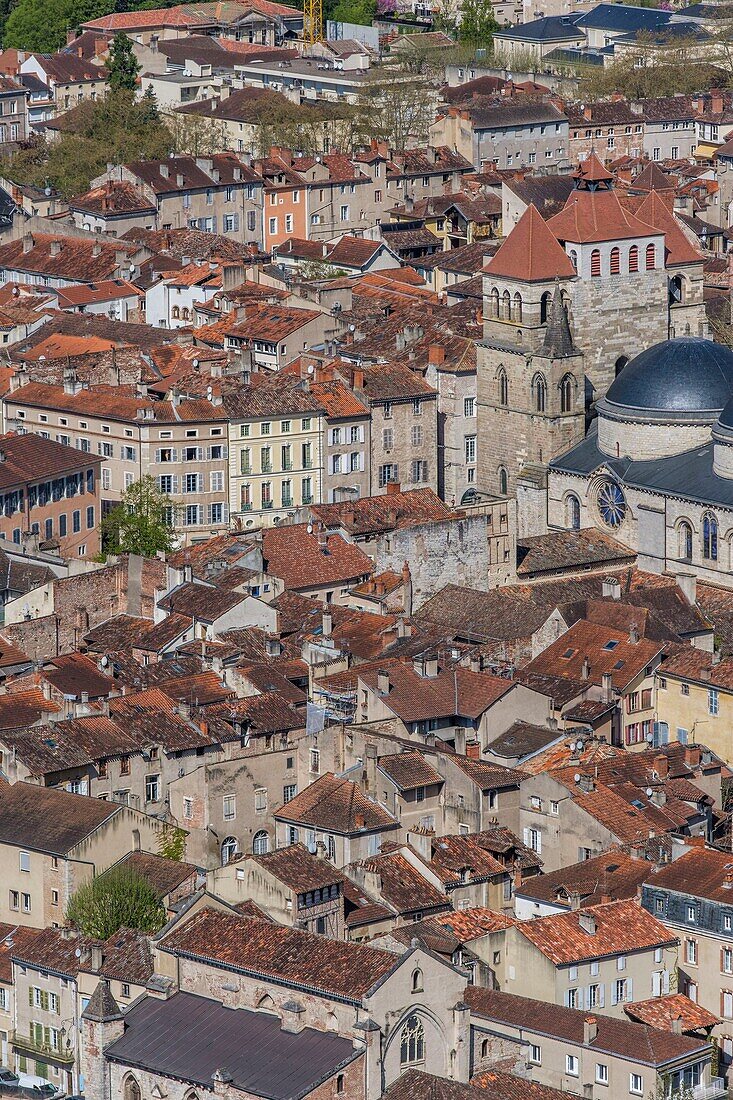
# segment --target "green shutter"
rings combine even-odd
[[[28,991],[29,1003],[30,1006],[33,1007],[34,1001],[34,992],[33,987],[29,987]]]
[[[51,1031],[50,1027],[46,1026],[43,1029],[43,1042],[45,1047],[50,1047],[51,1043]]]
[[[43,1011],[48,1011],[49,1007],[49,995],[47,991],[41,989],[41,1007]]]

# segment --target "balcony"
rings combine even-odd
[[[727,1089],[723,1077],[714,1077],[706,1084],[701,1084],[694,1086],[691,1091],[692,1100],[716,1100],[727,1095]]]
[[[293,501],[292,497],[287,497],[283,496],[282,501],[282,508],[291,508],[293,505]]]
[[[263,462],[261,465],[261,473],[271,473],[273,469],[272,462]]]
[[[312,504],[314,499],[312,494],[304,494],[302,497],[302,505],[308,505]]]
[[[50,1045],[39,1043],[30,1037],[22,1034],[16,1030],[10,1033],[10,1042],[16,1051],[32,1055],[40,1060],[46,1060],[56,1063],[72,1065],[75,1060],[74,1049],[55,1049]]]
[[[273,509],[273,500],[268,500],[262,502],[261,506],[263,510]]]
[[[312,458],[304,458],[303,463],[303,469],[308,470],[312,469],[313,465]]]
[[[253,510],[252,509],[252,503],[250,502],[248,503],[243,503],[241,506],[241,511],[245,512]]]

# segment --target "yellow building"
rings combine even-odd
[[[277,524],[298,506],[321,502],[323,477],[323,409],[307,389],[307,384],[296,376],[276,374],[223,398],[229,417],[229,474],[230,518],[245,529]]]
[[[690,646],[678,654],[672,656],[656,670],[656,703],[659,743],[665,740],[703,744],[727,762],[733,761],[733,658],[716,662],[714,655]]]

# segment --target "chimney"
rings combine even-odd
[[[424,666],[425,670],[424,674],[426,678],[436,678],[438,674],[438,662],[436,657],[432,657],[425,660]]]
[[[619,600],[621,596],[621,588],[620,581],[615,577],[608,577],[603,580],[602,589],[602,594],[604,598]]]
[[[686,745],[684,755],[685,763],[690,767],[696,768],[700,765],[701,753],[700,747],[696,745]]]
[[[51,257],[57,257],[61,253],[63,246],[63,242],[59,240],[52,240],[50,244],[50,253]]]
[[[288,1001],[282,1006],[281,1027],[283,1031],[296,1034],[300,1032],[305,1025],[305,1010],[303,1006],[297,1002],[293,1001]]]
[[[724,889],[733,889],[733,869],[730,869],[725,872],[724,879],[722,884]]]
[[[23,253],[26,254],[30,252],[33,248],[35,243],[33,237],[31,233],[25,233],[22,239],[23,245]]]
[[[602,698],[604,702],[611,702],[613,697],[612,679],[612,675],[609,671],[602,674]]]
[[[91,969],[96,972],[100,971],[102,967],[104,959],[103,952],[101,946],[93,945],[91,948]]]
[[[720,114],[723,110],[723,97],[721,93],[718,89],[711,90],[710,101],[711,112],[714,114]]]
[[[701,680],[707,682],[711,680],[711,667],[705,667],[700,670],[699,676]]]
[[[632,623],[630,627],[629,636],[629,642],[633,644],[638,643],[639,639],[639,632],[636,623]]]
[[[380,695],[388,695],[390,690],[390,683],[388,671],[382,669],[377,672],[377,690]]]
[[[683,1029],[682,1025],[683,1021],[681,1015],[678,1015],[671,1020],[671,1030],[673,1034],[680,1035],[683,1033]]]
[[[586,911],[579,914],[579,925],[582,931],[590,935],[595,935],[597,931],[597,925],[595,916],[591,913]]]
[[[445,360],[445,349],[443,345],[433,344],[429,345],[428,359],[429,365],[438,367],[444,364]]]
[[[326,638],[330,637],[332,632],[332,614],[328,606],[324,604],[322,615],[322,636]]]
[[[689,573],[677,573],[675,579],[677,584],[688,602],[694,605],[696,602],[696,575]]]
[[[584,1034],[583,1039],[584,1045],[590,1045],[597,1039],[598,1029],[597,1019],[593,1016],[589,1016],[584,1019]]]
[[[588,680],[590,673],[590,665],[588,657],[586,656],[583,662],[581,671],[581,675],[583,680]]]
[[[401,493],[401,482],[388,482],[386,486],[386,495],[393,495]]]
[[[593,776],[581,774],[578,783],[578,787],[585,793],[592,793],[595,789],[595,784]]]

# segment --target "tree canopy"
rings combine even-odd
[[[132,40],[122,32],[118,32],[114,37],[110,49],[109,57],[106,63],[107,73],[107,81],[111,90],[116,91],[122,89],[132,92],[136,92],[137,80],[141,68],[135,56]]]
[[[5,23],[4,46],[46,53],[54,52],[66,44],[68,31],[78,28],[83,22],[100,17],[114,10],[114,0],[36,0],[19,0],[10,12]]]
[[[67,920],[76,925],[82,934],[99,939],[107,939],[123,926],[152,934],[160,930],[166,919],[165,911],[156,891],[149,881],[123,865],[81,885],[69,900],[66,915]]]
[[[67,199],[88,190],[91,180],[102,174],[109,162],[121,163],[140,158],[158,159],[167,156],[173,147],[173,137],[161,120],[154,96],[145,95],[138,101],[132,91],[122,88],[109,92],[103,100],[83,102],[62,117],[60,136],[52,143],[36,137],[2,162],[3,174],[13,180],[43,188],[48,184],[57,190]]]
[[[153,557],[159,552],[170,552],[174,543],[174,533],[170,520],[173,504],[172,499],[159,491],[154,477],[147,474],[124,492],[121,504],[110,512],[102,522],[102,538],[104,550],[108,553],[130,553]]]
[[[492,46],[494,33],[498,28],[491,0],[463,0],[461,7],[461,14],[457,29],[460,41],[476,47],[485,48],[488,52]]]

